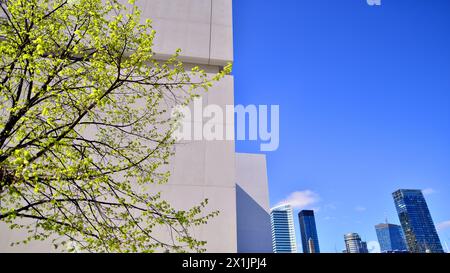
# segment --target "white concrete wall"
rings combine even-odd
[[[177,208],[184,209],[197,205],[205,198],[209,199],[208,212],[217,210],[221,213],[206,225],[195,231],[196,238],[207,241],[208,252],[237,252],[236,194],[235,175],[235,141],[203,141],[183,141],[176,145],[176,154],[171,165],[171,177],[169,183],[158,188],[162,190],[162,196]],[[227,76],[213,87],[203,98],[204,107],[208,104],[227,105],[232,105],[234,100],[233,91],[233,76]],[[228,124],[224,122],[220,125],[234,127],[234,121]],[[192,127],[196,121],[192,121]],[[208,120],[204,118],[203,123]]]
[[[197,205],[205,199],[210,200],[206,212],[219,211],[220,215],[212,219],[209,223],[191,231],[193,236],[197,239],[207,241],[207,252],[237,252],[236,194],[235,173],[235,148],[234,141],[203,141],[181,141],[175,145],[175,155],[172,159],[169,168],[171,175],[168,185],[152,185],[153,191],[162,193],[162,198],[166,200],[177,209],[185,210]],[[0,252],[54,252],[51,242],[32,242],[26,245],[22,245],[11,248],[8,244],[24,239],[25,234],[19,231],[10,231],[5,224],[0,222]],[[208,104],[215,104],[222,105],[233,104],[233,76],[227,76],[207,92],[202,98],[204,106]],[[170,242],[167,231],[163,229],[154,236],[161,240]],[[223,126],[235,127],[233,121],[226,125],[224,120]],[[196,121],[192,121],[192,128]]]
[[[151,18],[153,21],[153,28],[157,31],[157,36],[155,40],[155,50],[160,58],[165,58],[173,54],[180,47],[182,50],[181,58],[185,61],[198,64],[209,64],[223,66],[233,60],[232,8],[232,0],[138,0],[137,3],[142,7],[144,18]],[[126,3],[128,0],[120,0]]]
[[[272,239],[271,234],[270,209],[268,183],[266,161],[265,155],[259,154],[245,154],[240,153],[236,154],[237,208],[237,224],[238,252],[243,253],[272,253]]]
[[[206,240],[208,252],[237,252],[237,242],[235,166],[234,141],[194,141],[176,145],[176,154],[170,166],[172,173],[170,181],[167,185],[159,186],[156,190],[162,190],[162,196],[178,209],[185,209],[198,204],[205,198],[209,199],[209,210],[220,210],[220,215],[211,220],[209,224],[193,231],[197,239]],[[218,71],[221,66],[233,61],[232,20],[232,0],[138,0],[137,3],[143,8],[143,19],[150,18],[154,21],[154,27],[157,32],[156,44],[154,48],[157,53],[157,57],[163,59],[174,53],[177,48],[182,48],[182,60],[193,64],[206,65],[209,72]],[[22,232],[11,231],[2,223],[0,223],[0,252],[47,252],[54,251],[49,242],[33,242],[27,245],[13,248],[9,247],[10,242],[20,240],[23,236]],[[234,104],[234,81],[232,76],[228,76],[203,96],[203,104],[207,103],[223,105]],[[234,121],[230,121],[229,126],[234,126]]]

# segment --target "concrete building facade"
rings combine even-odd
[[[214,141],[198,140],[196,141],[182,141],[175,146],[175,155],[169,165],[171,176],[168,184],[156,186],[155,191],[162,192],[162,197],[177,209],[186,209],[197,205],[206,198],[209,200],[208,211],[220,211],[220,215],[210,220],[208,224],[190,232],[197,239],[207,241],[206,252],[257,252],[261,253],[272,252],[271,233],[266,160],[264,155],[235,154],[235,144],[233,140],[220,140]],[[142,20],[150,18],[157,33],[154,46],[155,58],[165,60],[179,48],[182,50],[180,58],[188,66],[199,66],[212,75],[220,71],[222,67],[233,61],[232,0],[140,0],[136,1],[142,10]],[[4,224],[0,222],[0,252],[54,252],[51,242],[40,242],[33,241],[26,245],[10,247],[10,243],[23,240],[25,235],[22,231],[12,231]],[[226,76],[202,96],[203,105],[214,104],[225,109],[226,105],[234,105],[234,76]],[[234,128],[234,120],[227,119],[221,125]],[[163,229],[156,232],[163,238],[168,235]],[[199,121],[191,120],[192,125]],[[119,0],[126,4],[128,0]]]
[[[208,252],[237,252],[236,182],[235,177],[235,148],[234,141],[225,141],[200,141],[184,142],[176,145],[176,151],[169,168],[172,175],[168,184],[159,186],[157,190],[162,192],[162,197],[168,200],[175,208],[184,209],[197,205],[207,197],[209,201],[208,211],[220,210],[220,215],[214,218],[207,224],[192,232],[197,239],[208,241],[206,248]],[[143,20],[150,17],[153,21],[153,26],[157,33],[154,49],[156,53],[156,58],[163,60],[174,53],[178,47],[182,49],[181,58],[186,64],[199,65],[212,75],[220,71],[221,67],[233,61],[232,4],[232,0],[142,0],[136,2],[141,7]],[[40,242],[32,242],[28,245],[12,248],[8,247],[11,242],[23,239],[23,233],[16,231],[10,231],[4,224],[0,223],[0,252],[45,252],[54,251],[50,243]],[[234,97],[233,76],[226,76],[207,93],[203,95],[203,104],[216,104],[223,107],[234,104]],[[234,122],[228,122],[227,126],[234,126]]]
[[[236,190],[237,212],[237,249],[239,253],[273,253],[272,245],[268,183],[266,167],[266,159],[265,155],[255,154],[246,154],[238,153],[236,156]]]

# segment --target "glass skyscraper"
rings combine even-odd
[[[319,243],[318,238],[315,220],[314,211],[310,210],[303,210],[298,213],[300,227],[303,253],[320,253]]]
[[[344,236],[346,248],[346,253],[368,253],[367,243],[361,240],[361,237],[356,233],[349,233]]]
[[[425,199],[421,190],[399,190],[393,193],[393,197],[403,231],[405,235],[408,248],[409,251],[415,253],[442,253],[444,252]]]
[[[283,205],[271,209],[271,217],[272,235],[273,253],[296,253],[297,251],[295,232],[292,207],[289,205]]]
[[[407,250],[407,248],[401,226],[387,223],[379,224],[375,226],[377,236],[380,247],[381,252],[402,252]]]

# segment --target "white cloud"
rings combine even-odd
[[[319,202],[320,198],[318,194],[310,190],[307,190],[303,191],[299,191],[291,193],[287,198],[277,204],[277,206],[280,205],[290,204],[293,208],[294,209],[304,209],[318,202]]]
[[[442,231],[450,228],[450,219],[449,221],[445,221],[438,224],[437,223],[437,227],[438,231]]]
[[[436,193],[436,191],[432,188],[425,188],[427,189],[423,189],[422,192],[424,195],[430,195]]]
[[[356,206],[355,209],[357,212],[363,212],[367,210],[368,209],[362,206]]]
[[[376,241],[369,241],[367,244],[368,249],[370,253],[380,253],[381,251],[379,243]]]

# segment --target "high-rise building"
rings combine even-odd
[[[344,236],[346,248],[346,253],[368,253],[367,243],[361,240],[361,237],[356,233],[349,233]]]
[[[295,232],[292,207],[289,205],[282,205],[271,209],[271,215],[272,237],[273,253],[296,253],[297,251]]]
[[[387,223],[382,223],[384,224],[379,224],[375,226],[376,231],[379,244],[380,244],[380,249],[382,253],[387,252],[400,252],[408,250],[406,246],[405,240],[401,226]]]
[[[308,241],[308,245],[310,253],[318,253],[320,252],[316,252],[314,242],[312,238],[311,237]]]
[[[369,253],[367,243],[366,241],[361,241],[361,244],[360,253]]]
[[[314,211],[310,210],[303,210],[298,213],[300,227],[303,253],[320,253],[319,243],[314,215]]]
[[[410,252],[417,253],[440,253],[444,252],[425,199],[421,190],[412,190],[402,189],[393,193],[393,197],[401,225],[406,238],[407,247]]]

